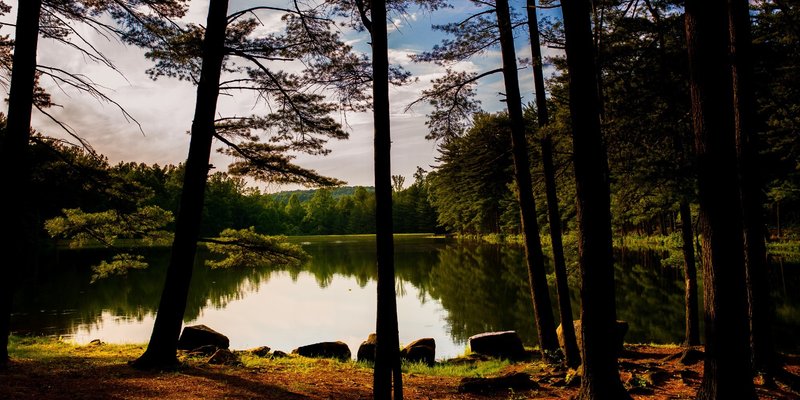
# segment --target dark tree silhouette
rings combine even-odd
[[[432,88],[423,92],[423,96],[414,103],[425,100],[434,106],[434,111],[428,115],[429,138],[445,139],[462,134],[465,126],[463,122],[480,109],[479,104],[474,98],[475,93],[473,87],[480,78],[502,71],[506,90],[505,97],[510,121],[513,163],[522,230],[526,254],[529,281],[540,348],[544,356],[559,349],[547,282],[531,180],[526,133],[521,101],[513,34],[514,25],[507,0],[495,1],[494,7],[479,11],[460,22],[434,26],[434,28],[456,36],[456,39],[448,39],[428,52],[412,57],[416,61],[434,62],[442,65],[468,59],[500,44],[502,68],[478,74],[470,73],[460,73],[449,70],[445,77],[435,81]],[[485,7],[486,3],[475,1],[476,6]],[[495,14],[496,20],[489,18],[490,14]]]
[[[607,158],[600,129],[600,107],[590,18],[591,4],[589,0],[563,0],[562,6],[569,85],[569,99],[573,136],[575,181],[576,181],[579,259],[581,282],[582,359],[583,369],[579,399],[624,399],[629,398],[619,379],[616,349],[611,345],[614,334],[616,317],[611,232],[610,201]]]
[[[0,224],[3,228],[0,249],[4,254],[0,279],[2,283],[2,308],[0,316],[0,337],[2,348],[0,355],[0,363],[4,364],[8,363],[8,337],[10,333],[10,315],[12,311],[16,270],[20,268],[19,262],[26,266],[30,261],[30,254],[32,250],[29,237],[34,231],[28,215],[27,208],[31,168],[28,155],[28,144],[30,136],[30,126],[33,101],[41,0],[21,1],[17,13],[17,31],[15,39],[16,45],[14,51],[7,126],[0,142],[0,165],[5,188],[13,188],[17,195],[5,197],[8,202],[0,216]]]
[[[555,332],[555,325],[547,283],[541,244],[530,172],[530,166],[517,70],[516,57],[509,6],[507,0],[497,0],[495,4],[502,56],[503,74],[506,92],[506,102],[511,124],[512,152],[514,165],[515,181],[517,185],[522,229],[524,241],[529,280],[540,348],[544,357],[549,357],[548,353],[557,351],[558,343]]]
[[[136,368],[161,368],[176,365],[177,344],[184,315],[201,223],[211,147],[215,138],[228,147],[221,152],[238,157],[229,170],[236,175],[249,175],[264,181],[328,186],[341,183],[293,164],[289,150],[323,155],[329,152],[324,146],[328,138],[344,139],[347,135],[328,113],[338,109],[357,106],[364,98],[358,89],[358,78],[351,78],[364,64],[329,28],[332,22],[317,15],[314,10],[286,9],[265,6],[251,8],[227,14],[228,0],[211,0],[205,29],[192,25],[184,29],[166,23],[149,27],[156,35],[144,35],[132,39],[138,44],[151,47],[150,57],[158,60],[157,66],[148,72],[154,77],[174,76],[199,82],[190,143],[170,262],[152,335],[147,349],[141,357],[132,363]],[[217,101],[221,91],[252,91],[265,101],[270,112],[265,116],[216,118]],[[260,10],[283,12],[286,26],[282,33],[251,39],[251,35],[259,23],[257,17],[243,18]],[[287,62],[299,59],[306,68],[300,76],[270,69],[269,62]],[[332,87],[340,97],[341,105],[335,105],[310,89]],[[239,72],[244,74],[225,81],[220,80],[223,72]],[[230,56],[242,59],[246,67],[226,61]],[[268,140],[260,142],[257,132],[264,132]],[[348,85],[347,79],[356,79],[356,84]],[[201,44],[195,39],[203,35]]]
[[[0,146],[0,166],[5,167],[0,178],[8,187],[14,187],[20,195],[11,197],[7,213],[3,213],[4,236],[0,248],[5,254],[13,255],[5,259],[13,261],[13,265],[4,261],[2,265],[3,294],[0,321],[0,335],[6,346],[10,327],[10,313],[12,309],[14,268],[19,268],[18,263],[29,264],[35,261],[35,238],[38,233],[26,200],[31,178],[28,151],[32,108],[36,107],[41,113],[54,121],[80,144],[91,151],[91,146],[76,133],[45,110],[52,105],[49,95],[36,85],[37,79],[44,77],[51,79],[61,87],[70,88],[87,93],[99,100],[111,103],[118,107],[125,116],[135,121],[120,105],[110,98],[89,78],[52,66],[38,65],[36,55],[39,34],[52,39],[83,55],[87,59],[116,70],[114,64],[86,40],[71,22],[84,24],[102,35],[124,36],[127,31],[138,29],[147,21],[180,16],[185,11],[184,0],[172,0],[157,2],[142,0],[109,0],[91,1],[69,0],[32,0],[18,3],[15,46],[11,76],[8,125]],[[102,15],[110,15],[115,25],[102,20]],[[7,350],[5,345],[0,358],[4,363],[7,359]],[[72,42],[71,37],[77,37],[83,45]],[[2,4],[3,10],[8,12],[6,4]]]
[[[742,213],[738,177],[734,107],[734,94],[729,53],[730,40],[726,0],[706,1],[691,0],[686,2],[686,36],[690,67],[690,86],[692,102],[692,117],[697,158],[699,195],[703,238],[703,254],[705,315],[705,359],[702,385],[697,395],[697,399],[756,399],[749,362],[748,334]]]
[[[388,41],[386,25],[386,1],[377,0],[370,3],[370,16],[372,22],[369,26],[372,48],[373,82],[374,159],[376,208],[375,216],[376,223],[377,267],[377,310],[376,331],[377,339],[374,372],[373,393],[374,399],[391,399],[393,391],[395,400],[401,400],[403,396],[402,374],[400,370],[399,343],[399,333],[396,303],[392,213],[391,142],[390,127]]]
[[[152,334],[146,352],[132,365],[145,368],[177,365],[176,351],[178,338],[183,320],[199,235],[206,181],[209,168],[208,162],[215,132],[214,123],[219,91],[221,70],[225,53],[225,41],[228,0],[210,0],[206,29],[202,47],[202,64],[198,86],[194,117],[192,123],[189,153],[187,158],[170,262]]]
[[[564,346],[563,350],[566,364],[576,368],[580,363],[580,351],[578,347],[573,322],[572,312],[562,238],[561,219],[558,204],[556,181],[556,174],[553,159],[553,142],[550,132],[544,128],[550,123],[546,96],[537,12],[536,0],[527,0],[527,10],[532,58],[532,66],[535,88],[537,120],[543,135],[540,141],[543,169],[545,182],[550,233],[559,309],[559,315],[561,323]]]

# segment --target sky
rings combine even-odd
[[[128,119],[113,104],[105,103],[83,93],[60,87],[50,80],[44,78],[41,83],[59,106],[48,111],[55,117],[70,126],[113,164],[132,161],[163,165],[183,162],[187,155],[196,88],[189,82],[166,78],[153,81],[144,73],[153,63],[144,57],[144,50],[94,33],[81,26],[75,26],[118,67],[119,73],[88,59],[75,50],[49,39],[40,39],[38,50],[38,64],[59,68],[87,76],[104,88],[104,92],[135,118],[141,126]],[[392,174],[405,176],[410,183],[418,165],[429,171],[435,163],[437,143],[426,140],[425,114],[430,110],[424,103],[406,111],[406,106],[419,97],[431,80],[444,75],[444,68],[431,64],[411,63],[409,55],[428,50],[445,36],[430,29],[431,25],[460,20],[474,10],[471,2],[453,2],[454,8],[429,13],[420,11],[394,17],[389,26],[389,51],[390,63],[403,66],[418,80],[408,85],[390,88],[392,149]],[[298,154],[295,162],[302,166],[344,181],[349,185],[371,186],[375,183],[372,171],[372,113],[351,113],[335,116],[345,124],[351,136],[347,141],[331,141],[327,147],[332,150],[328,156],[313,156]],[[496,75],[479,81],[478,95],[486,111],[495,112],[504,109],[501,93],[505,92],[500,75]],[[246,94],[221,97],[217,107],[220,115],[249,115],[263,110],[264,104],[254,106],[253,98]],[[499,49],[494,49],[482,57],[457,64],[456,69],[481,72],[499,67]],[[61,128],[34,109],[32,127],[49,136],[66,137]],[[193,0],[187,15],[181,22],[205,23],[208,1]],[[518,71],[524,103],[534,99],[531,69],[526,68]],[[229,13],[256,5],[280,5],[282,0],[230,0]],[[345,37],[358,51],[369,51],[367,33],[348,32]],[[211,163],[219,170],[224,170],[235,159],[213,152]],[[530,56],[528,37],[518,37],[516,42],[517,56],[522,59]],[[281,186],[250,181],[251,185],[269,192],[299,188],[291,185]],[[279,15],[260,15],[264,27],[260,31],[267,32],[278,22]],[[12,12],[0,18],[1,22],[14,24],[16,1],[5,1],[12,6]],[[0,34],[13,35],[13,27],[3,26]],[[545,55],[553,54],[552,50],[544,49]]]

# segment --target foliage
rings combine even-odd
[[[113,255],[112,261],[108,262],[104,260],[97,265],[91,267],[94,272],[91,278],[91,282],[93,283],[100,279],[106,278],[112,275],[125,275],[129,269],[143,269],[149,267],[142,255],[123,253]]]
[[[501,229],[501,219],[504,214],[510,213],[518,220],[518,213],[509,186],[512,180],[512,167],[508,118],[505,114],[476,114],[473,119],[473,127],[462,136],[443,142],[440,148],[439,165],[430,175],[430,200],[438,214],[438,222],[447,229],[462,233],[499,233]]]
[[[247,229],[236,230],[226,229],[221,232],[219,238],[203,240],[212,253],[225,256],[220,260],[207,260],[206,264],[212,268],[253,267],[268,265],[298,265],[307,260],[308,256],[299,245],[286,242],[286,238],[262,235],[256,232],[254,227]]]
[[[173,220],[172,213],[155,206],[144,206],[132,213],[124,213],[114,210],[92,213],[87,213],[79,209],[63,209],[64,216],[53,218],[45,222],[45,228],[51,237],[70,238],[70,246],[77,247],[86,245],[92,241],[96,241],[109,246],[113,246],[116,240],[123,238],[139,239],[151,244],[169,238],[169,233],[162,229]]]

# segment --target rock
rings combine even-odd
[[[471,353],[471,354],[450,359],[445,362],[450,365],[460,365],[473,364],[480,361],[490,361],[491,357],[481,354],[475,353]]]
[[[282,358],[289,357],[289,355],[283,351],[277,350],[273,352],[271,356],[273,358]]]
[[[422,338],[414,341],[405,346],[400,353],[400,358],[413,362],[423,362],[430,366],[434,364],[435,358],[435,348],[436,346],[434,338]]]
[[[260,346],[262,347],[257,347],[246,351],[253,355],[259,357],[268,357],[270,350],[271,352],[271,348],[266,346]]]
[[[692,365],[698,363],[704,359],[704,352],[700,350],[691,348],[684,351],[678,361],[681,365]]]
[[[219,349],[217,346],[213,345],[205,345],[192,350],[189,354],[193,356],[210,356],[217,352]]]
[[[523,359],[525,356],[525,351],[520,338],[515,331],[506,331],[502,332],[491,332],[474,335],[468,339],[469,346],[472,352],[500,358],[505,358],[515,360]]]
[[[351,359],[351,353],[349,348],[346,343],[339,341],[334,342],[322,342],[304,346],[298,348],[293,350],[292,353],[307,357],[318,358],[335,358],[344,361]]]
[[[207,362],[210,364],[237,364],[239,361],[238,357],[228,349],[219,349],[211,356]]]
[[[614,341],[614,345],[619,355],[622,352],[624,343],[624,338],[629,329],[629,325],[626,321],[618,320],[616,322],[616,336]],[[577,344],[580,350],[582,343],[581,320],[573,320]],[[563,329],[560,323],[556,330],[559,344],[563,350],[564,347]]]
[[[197,325],[193,326],[185,326],[178,342],[178,349],[185,350],[192,350],[202,346],[211,345],[221,349],[228,349],[229,345],[229,339],[224,335],[204,325]]]
[[[486,394],[501,391],[508,391],[509,389],[518,390],[529,390],[538,388],[538,384],[532,380],[529,374],[518,372],[516,373],[490,378],[463,378],[458,387],[458,392],[463,393],[481,393]]]
[[[365,341],[361,343],[357,352],[357,361],[365,361],[374,362],[375,356],[377,337],[375,333],[371,333]]]

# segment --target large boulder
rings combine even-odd
[[[525,352],[520,336],[514,331],[505,331],[501,332],[491,332],[474,335],[468,339],[469,346],[472,352],[499,358],[503,358],[515,360],[523,359],[525,356]]]
[[[322,342],[299,347],[293,350],[292,353],[302,356],[317,358],[335,358],[344,361],[351,359],[351,352],[346,343],[339,341],[334,342]]]
[[[405,346],[400,353],[400,357],[408,361],[415,362],[423,362],[429,365],[433,365],[435,358],[435,348],[436,346],[434,338],[423,338],[414,341]]]
[[[197,325],[193,326],[185,326],[178,342],[178,349],[187,350],[193,350],[203,346],[214,346],[221,349],[228,349],[230,344],[228,337],[204,325]]]
[[[361,343],[357,352],[357,361],[365,361],[374,362],[375,358],[375,354],[377,341],[377,336],[375,333],[371,333],[365,341]]]
[[[615,334],[613,344],[618,353],[621,353],[623,349],[624,338],[629,328],[629,324],[625,321],[617,320],[615,326]],[[579,349],[582,345],[582,335],[581,326],[582,328],[581,320],[575,320],[573,323],[575,331],[576,339]],[[565,347],[564,342],[562,325],[560,323],[556,330],[559,343],[562,349]]]

